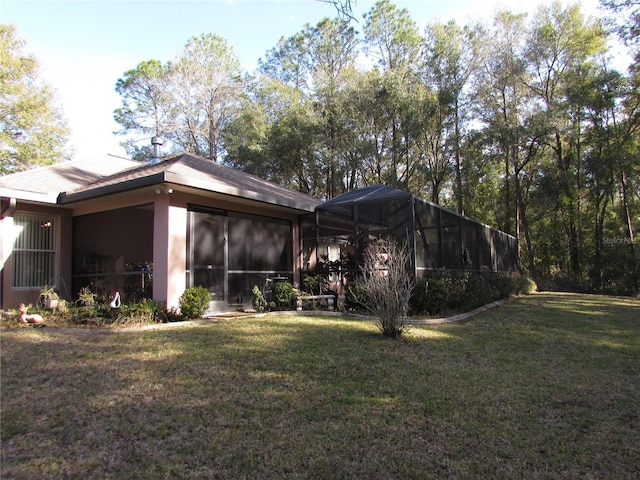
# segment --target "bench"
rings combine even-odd
[[[299,311],[303,310],[303,306],[304,302],[315,301],[326,301],[328,311],[334,311],[335,299],[335,295],[303,295],[298,297],[297,298],[297,310]]]

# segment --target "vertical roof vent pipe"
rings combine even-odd
[[[155,165],[159,163],[160,163],[160,147],[163,143],[162,139],[158,136],[155,136],[151,138],[151,143],[153,147],[153,157],[150,162],[151,165]]]

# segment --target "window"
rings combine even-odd
[[[14,218],[15,238],[13,252],[12,287],[41,287],[45,285],[54,286],[56,277],[55,272],[55,218],[47,215],[36,215],[16,214]]]

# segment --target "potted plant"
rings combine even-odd
[[[40,301],[44,308],[49,309],[56,309],[58,305],[60,299],[59,295],[55,292],[54,288],[49,286],[45,285],[43,289],[41,289],[40,294]]]

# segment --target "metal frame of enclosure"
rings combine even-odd
[[[518,243],[515,237],[405,192],[382,185],[375,185],[346,193],[317,206],[314,218],[303,219],[302,227],[306,266],[305,270],[309,271],[314,263],[321,262],[348,264],[345,260],[348,256],[357,262],[369,242],[378,238],[392,238],[399,242],[407,242],[413,252],[413,267],[416,278],[426,277],[428,270],[441,269],[492,271],[515,271],[519,269]]]

